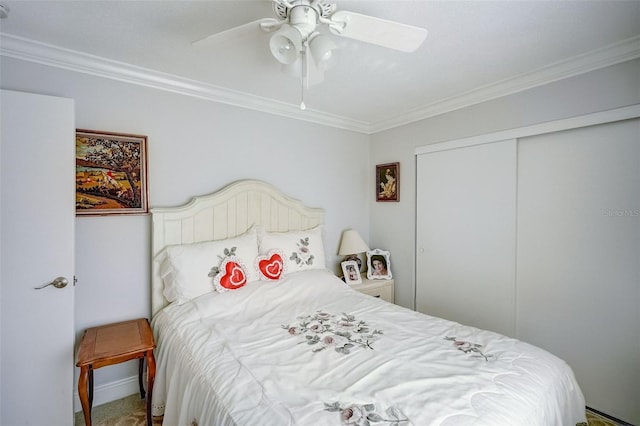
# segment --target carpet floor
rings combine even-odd
[[[135,394],[100,406],[94,407],[92,411],[92,422],[94,426],[146,426],[146,413],[145,400],[140,399],[139,395]],[[587,410],[587,418],[589,426],[620,426],[620,424],[597,414]],[[82,411],[75,414],[75,426],[81,426],[85,425]],[[162,418],[154,418],[153,426],[162,426]]]
[[[146,426],[146,409],[145,400],[141,399],[138,393],[103,405],[94,407],[92,411],[92,422],[93,426]],[[80,412],[75,413],[74,426],[85,426],[84,415],[81,410]],[[153,426],[162,426],[162,418],[154,418]]]

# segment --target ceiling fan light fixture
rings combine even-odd
[[[308,74],[306,84],[307,87],[314,86],[320,84],[324,81],[324,71],[320,67],[316,67],[314,62],[310,60],[308,63]],[[281,70],[284,74],[297,79],[300,79],[303,75],[302,57],[300,57],[291,64],[281,64]]]
[[[270,39],[270,50],[275,59],[281,63],[287,65],[296,61],[302,48],[302,36],[297,30],[289,25],[283,25]]]
[[[333,50],[337,48],[337,46],[331,38],[321,34],[317,34],[310,39],[309,48],[316,65],[320,68],[327,68],[333,55]]]
[[[315,30],[318,22],[318,12],[313,8],[304,4],[297,4],[292,7],[289,14],[289,23],[299,31],[304,39],[307,39],[311,33]]]
[[[302,74],[302,60],[299,56],[295,61],[289,64],[282,64],[281,69],[283,73],[292,77],[300,78]]]

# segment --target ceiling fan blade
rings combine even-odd
[[[192,46],[210,45],[235,41],[249,37],[253,37],[258,34],[262,34],[266,31],[277,27],[283,23],[273,18],[264,18],[220,32],[208,36],[202,39],[192,42]]]
[[[420,46],[427,36],[427,30],[422,28],[347,11],[338,11],[331,15],[330,20],[338,25],[329,25],[331,32],[338,35],[385,47],[409,53],[414,51]]]

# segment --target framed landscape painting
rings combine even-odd
[[[115,133],[76,129],[76,215],[144,214],[148,213],[147,158],[146,136],[120,133]]]

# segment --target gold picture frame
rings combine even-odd
[[[149,210],[148,205],[147,166],[147,136],[139,135],[76,129],[76,215],[148,214]]]

